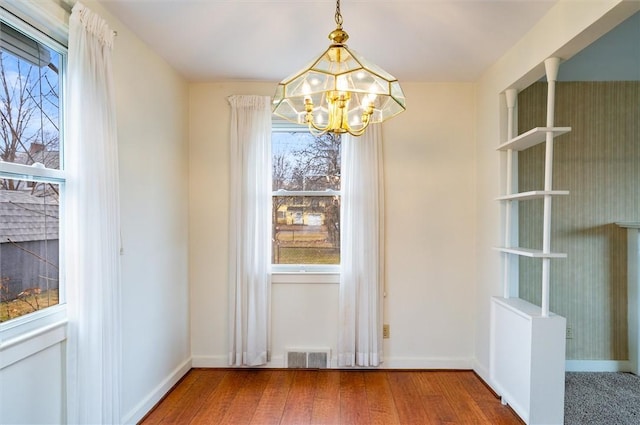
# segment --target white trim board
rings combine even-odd
[[[25,333],[0,344],[0,370],[5,368],[26,358],[57,344],[63,343],[66,339],[67,335],[67,321],[64,319],[44,326]]]
[[[171,389],[192,367],[192,360],[189,358],[172,371],[170,375],[148,394],[147,396],[122,418],[122,424],[137,424]]]
[[[192,368],[224,368],[229,367],[228,360],[227,356],[222,355],[218,356],[192,356]]]
[[[566,360],[565,367],[566,372],[631,372],[631,367],[630,362],[627,360]]]
[[[379,369],[450,369],[473,370],[474,364],[474,359],[464,357],[456,358],[397,358],[385,358]],[[230,367],[226,356],[192,356],[192,366],[195,368],[226,368]],[[272,357],[268,365],[262,367],[267,368],[279,368],[284,367],[284,359],[283,355],[277,355]],[[337,360],[335,357],[331,359],[331,368],[337,368]]]

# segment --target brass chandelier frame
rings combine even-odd
[[[274,97],[273,108],[274,114],[294,123],[306,125],[313,134],[319,135],[331,132],[339,134],[348,133],[355,136],[361,136],[371,123],[381,122],[406,110],[404,94],[397,79],[385,71],[365,59],[345,44],[349,36],[342,26],[343,20],[340,8],[340,0],[337,0],[335,16],[336,28],[328,36],[331,42],[329,48],[308,66],[279,83]]]

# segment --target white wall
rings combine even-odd
[[[2,349],[0,353],[0,424],[44,424],[63,423],[65,417],[63,388],[64,384],[66,324],[60,321],[57,326],[47,327],[47,330],[31,337],[21,339],[14,344],[9,340],[2,341]],[[38,401],[38,408],[34,409],[34,400]]]
[[[60,423],[64,415],[62,407],[63,397],[61,384],[63,377],[61,365],[63,361],[64,351],[61,344],[56,344],[36,353],[20,362],[12,365],[2,370],[2,381],[11,383],[11,389],[2,384],[6,390],[2,392],[2,415],[1,424],[37,424]],[[39,407],[44,404],[44,408]],[[33,407],[37,404],[38,408]]]
[[[544,59],[553,56],[568,59],[629,16],[640,7],[640,3],[634,1],[603,0],[584,2],[561,1],[518,43],[486,72],[479,81],[476,106],[477,116],[477,197],[476,202],[478,223],[476,241],[476,250],[478,263],[475,308],[475,370],[489,383],[490,296],[502,295],[500,254],[494,251],[492,247],[501,245],[501,207],[494,199],[503,193],[505,164],[504,157],[496,152],[496,147],[506,140],[506,109],[501,93],[508,88],[522,89],[544,75]]]
[[[499,207],[493,199],[500,191],[501,160],[494,147],[501,141],[499,92],[512,85],[525,86],[542,74],[541,62],[559,48],[562,55],[571,55],[620,21],[626,7],[638,2],[627,2],[607,14],[620,0],[604,0],[596,2],[560,2],[535,30],[485,74],[475,90],[472,84],[404,83],[409,110],[385,124],[387,291],[384,320],[391,325],[391,338],[385,342],[386,367],[470,367],[475,357],[475,368],[488,380],[489,296],[500,293],[500,259],[490,248],[500,242]],[[114,53],[121,163],[123,252],[124,379],[123,413],[130,423],[140,418],[190,365],[190,351],[195,365],[225,366],[227,351],[227,309],[228,129],[229,113],[226,97],[231,94],[273,94],[274,84],[232,82],[188,85],[95,0],[84,2],[105,17],[118,33]],[[57,343],[0,370],[2,407],[0,423],[57,423],[63,417],[64,345]],[[337,284],[295,284],[275,284],[273,292],[274,360],[286,346],[335,346],[337,331]],[[41,400],[38,409],[29,409],[13,400]],[[604,19],[584,36],[583,30],[604,15]]]
[[[123,25],[108,14],[101,5],[91,0],[83,0],[84,4],[105,18],[118,33],[113,52],[114,74],[116,87],[121,189],[122,236],[124,248],[122,259],[123,369],[122,413],[127,422],[136,423],[190,366],[189,292],[188,285],[188,139],[188,87],[185,81]],[[62,423],[64,416],[64,341],[39,351],[0,370],[1,395],[0,423]],[[19,345],[10,348],[14,351],[29,351]],[[38,338],[44,340],[52,338],[46,334]]]
[[[391,337],[385,345],[385,367],[442,367],[471,368],[473,355],[473,312],[475,257],[474,253],[475,217],[474,89],[472,84],[422,83],[403,83],[408,105],[408,111],[386,123],[383,132],[384,144],[386,208],[387,297],[385,301],[385,322],[391,325]],[[225,366],[227,357],[227,305],[228,141],[229,107],[225,98],[232,94],[250,94],[273,95],[276,83],[194,83],[190,87],[190,252],[192,351],[194,366]],[[282,351],[287,347],[331,348],[334,356],[338,329],[338,285],[334,283],[278,283],[273,285],[273,311],[272,315],[273,367],[283,366]]]
[[[191,84],[189,88],[189,106],[190,114],[189,137],[189,259],[191,310],[191,350],[194,366],[227,366],[227,286],[228,238],[229,158],[228,141],[230,116],[227,96],[234,94],[244,94],[273,95],[273,86],[257,83],[210,83],[206,84]]]
[[[385,124],[384,138],[387,280],[386,321],[391,325],[391,337],[385,353],[391,367],[444,367],[469,368],[472,357],[474,278],[476,268],[474,238],[476,227],[474,199],[475,194],[474,107],[474,89],[472,84],[436,83],[404,83],[408,111]]]
[[[189,285],[188,258],[188,86],[185,80],[118,21],[109,18],[110,25],[118,32],[113,53],[118,119],[119,156],[121,195],[121,222],[124,253],[122,257],[123,370],[122,414],[125,420],[133,423],[140,419],[190,367]],[[106,11],[84,1],[107,18]]]

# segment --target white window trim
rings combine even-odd
[[[66,305],[60,304],[10,320],[3,323],[0,329],[0,370],[66,339],[67,309]]]
[[[333,190],[329,189],[322,191],[293,191],[282,189],[272,192],[272,196],[284,196],[307,197],[332,196],[342,196],[340,191]]]
[[[0,323],[0,370],[37,352],[66,339],[67,307],[65,303],[64,289],[61,289],[59,297],[59,304]],[[66,57],[68,51],[66,45],[68,38],[68,22],[69,12],[54,2],[26,2],[22,0],[6,0],[0,9],[2,20],[41,43],[50,46]],[[6,178],[59,184],[61,199],[64,192],[65,174],[63,170],[11,163],[0,161],[0,178]],[[59,271],[60,287],[64,288],[64,230],[63,220],[59,222],[59,250],[61,258]],[[66,61],[62,60],[59,70],[61,77],[59,92],[61,102],[60,115],[60,122],[64,124],[64,113],[65,95],[64,78],[66,71]],[[64,143],[60,145],[60,167],[64,167]],[[64,125],[60,126],[60,139],[64,139]],[[62,203],[58,214],[63,217],[64,212]]]
[[[33,1],[17,0],[3,0],[2,7],[0,7],[3,19],[18,29],[30,31],[34,28],[50,38],[46,43],[50,43],[51,40],[55,40],[62,47],[68,45],[68,33],[69,31],[68,22],[70,14],[70,7],[63,2],[48,0]]]
[[[272,283],[324,283],[334,284],[339,283],[340,277],[340,265],[304,264],[272,264],[272,274],[271,272]],[[276,191],[272,191],[272,196],[342,196],[342,192],[328,189],[324,191],[291,191],[280,189]],[[272,122],[272,132],[300,132],[309,131],[308,127],[291,123],[281,119],[274,119]]]
[[[64,183],[65,179],[65,175],[63,171],[55,169],[45,168],[40,166],[9,163],[0,160],[0,171],[3,177],[28,181],[37,181],[59,183]]]
[[[340,284],[340,277],[339,266],[336,265],[337,271],[333,272],[329,271],[324,272],[318,271],[307,271],[298,269],[297,271],[274,271],[271,275],[271,284]],[[302,265],[297,267],[308,268],[310,265]],[[290,265],[283,265],[285,269]],[[293,265],[294,268],[297,266]]]

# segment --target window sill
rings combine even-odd
[[[298,284],[339,284],[340,280],[340,272],[323,272],[315,271],[311,272],[303,271],[289,271],[283,272],[279,271],[271,273],[271,282],[274,284],[289,284],[293,283]]]
[[[66,339],[66,332],[67,318],[66,305],[58,305],[35,313],[11,320],[0,325],[0,370],[5,368],[15,363]]]

